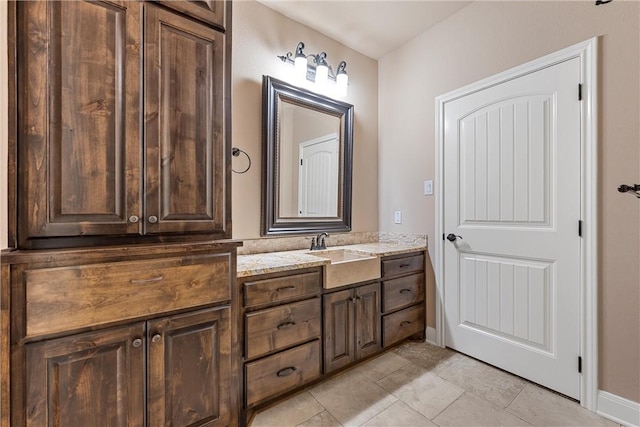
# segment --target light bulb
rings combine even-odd
[[[307,71],[307,58],[303,56],[296,56],[295,61],[294,67],[296,76],[301,79],[306,79]]]
[[[328,66],[324,65],[318,65],[316,68],[316,73],[315,82],[318,84],[324,84],[327,82],[328,78]]]
[[[339,95],[340,96],[345,96],[347,95],[348,83],[348,75],[345,73],[339,73],[336,77],[336,88]]]

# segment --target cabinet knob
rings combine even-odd
[[[161,335],[159,334],[154,334],[152,338],[152,342],[155,343],[159,342],[161,339]]]
[[[131,215],[129,218],[129,222],[133,223],[137,223],[139,221],[139,217],[135,215]]]
[[[158,220],[157,216],[153,215],[148,217],[148,222],[154,224],[158,222]]]
[[[135,348],[139,348],[142,344],[142,339],[138,338],[137,338],[132,341],[132,346]]]

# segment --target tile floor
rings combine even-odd
[[[517,377],[451,350],[439,348],[425,343],[408,342],[365,363],[309,388],[257,414],[250,427],[327,426],[382,426],[387,427],[418,426],[618,426],[584,409],[572,401]]]

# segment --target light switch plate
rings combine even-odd
[[[400,211],[395,211],[394,216],[394,223],[397,224],[401,224],[402,222],[402,212]]]
[[[431,180],[425,180],[424,183],[424,195],[433,195],[433,181]]]

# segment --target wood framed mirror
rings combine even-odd
[[[263,128],[262,235],[299,234],[324,231],[343,232],[351,230],[352,172],[353,150],[353,106],[295,86],[269,76],[263,76]]]

